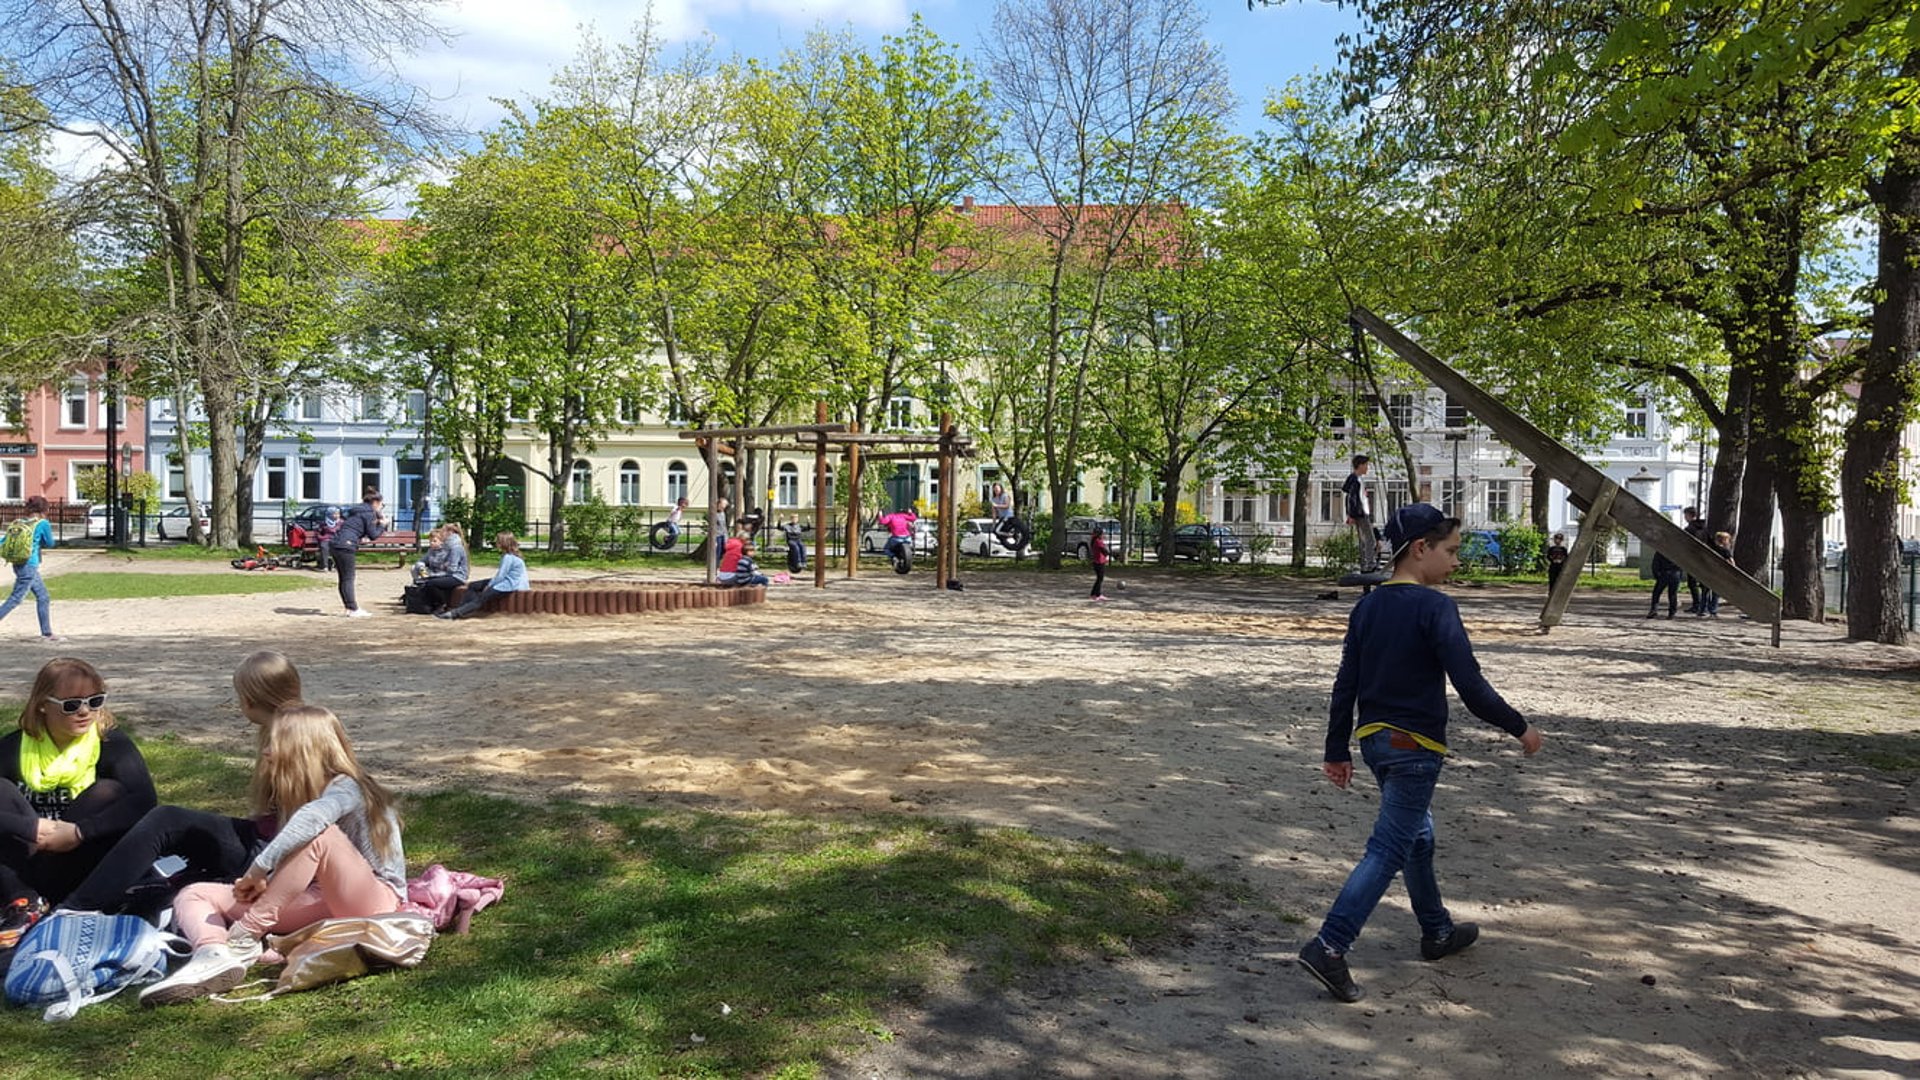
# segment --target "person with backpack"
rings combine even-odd
[[[0,555],[13,565],[15,581],[11,594],[0,606],[0,620],[10,614],[30,592],[34,595],[42,641],[56,644],[66,639],[53,633],[50,620],[50,597],[40,573],[42,549],[58,546],[56,537],[47,519],[48,503],[44,496],[34,495],[26,500],[27,516],[9,525],[4,541],[0,541]]]
[[[383,498],[379,491],[370,487],[365,492],[365,500],[345,515],[338,530],[328,542],[339,576],[339,593],[348,617],[369,617],[372,613],[358,606],[355,591],[356,554],[361,541],[376,539],[384,533],[387,521],[382,512]]]
[[[9,948],[51,903],[60,902],[97,866],[120,837],[158,803],[147,765],[133,740],[115,728],[104,679],[92,665],[81,659],[61,657],[47,661],[40,669],[19,716],[17,729],[0,739],[0,948]]]
[[[400,820],[391,795],[362,768],[340,720],[326,708],[304,705],[281,709],[272,720],[256,768],[259,784],[254,810],[277,817],[276,835],[232,884],[199,883],[182,890],[174,905],[175,924],[195,950],[180,970],[142,989],[139,1000],[147,1005],[184,1002],[234,988],[263,953],[266,934],[291,932],[323,919],[385,915],[396,911],[406,899],[407,884]]]

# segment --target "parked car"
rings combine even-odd
[[[1225,526],[1205,524],[1191,524],[1176,528],[1173,533],[1172,548],[1174,556],[1198,560],[1209,557],[1220,558],[1237,564],[1242,558],[1246,549],[1239,538]]]
[[[86,517],[86,529],[85,536],[90,539],[105,539],[108,534],[108,518],[105,505],[95,505],[88,509]]]
[[[1461,566],[1476,567],[1492,571],[1503,569],[1503,555],[1497,532],[1486,529],[1468,529],[1462,531],[1462,542],[1458,557]]]
[[[1109,552],[1112,557],[1118,559],[1124,556],[1124,535],[1119,520],[1110,518],[1082,517],[1072,517],[1066,521],[1064,552],[1084,560],[1090,558],[1092,533],[1095,528],[1104,530]]]
[[[310,534],[324,522],[328,510],[337,509],[344,515],[347,508],[340,507],[336,504],[322,503],[314,503],[302,508],[294,515],[286,519],[286,531],[283,535],[283,543],[291,543],[290,537],[293,528],[298,527]]]
[[[916,555],[929,554],[937,548],[937,535],[935,523],[931,519],[922,518],[915,521],[911,535],[912,549]],[[863,553],[873,554],[883,552],[892,534],[887,528],[880,526],[869,526],[861,533],[861,549]]]
[[[160,540],[175,540],[188,538],[190,531],[189,513],[187,506],[179,506],[167,510],[149,521]],[[206,535],[210,530],[210,518],[203,515],[198,519],[202,535]]]
[[[964,520],[960,525],[957,543],[962,554],[983,557],[1001,556],[1012,557],[1016,554],[1014,549],[1000,542],[995,533],[995,520],[989,517]]]

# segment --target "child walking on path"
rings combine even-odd
[[[236,987],[263,951],[262,940],[267,933],[288,932],[326,918],[379,915],[396,911],[407,893],[400,824],[389,793],[364,773],[338,718],[323,707],[295,706],[275,715],[257,769],[282,820],[277,834],[233,885],[198,884],[183,890],[173,908],[179,931],[196,947],[193,956],[178,971],[141,991],[142,1004],[164,1004],[190,1000]]]
[[[41,638],[48,643],[59,643],[66,639],[53,633],[50,620],[50,596],[40,573],[42,549],[58,546],[54,532],[46,518],[48,503],[44,496],[34,495],[26,499],[27,516],[24,523],[30,531],[30,549],[25,560],[14,564],[15,581],[11,594],[0,606],[0,621],[7,617],[30,593],[34,596]]]
[[[268,809],[272,798],[264,772],[256,769],[251,795],[260,817],[240,818],[174,805],[155,806],[109,850],[99,864],[63,902],[64,908],[83,911],[126,912],[149,918],[170,905],[179,886],[203,881],[228,882],[242,876],[273,834],[274,816]],[[263,650],[246,657],[232,679],[239,710],[255,728],[257,758],[266,747],[270,723],[280,709],[302,704],[301,680],[296,666],[280,652]],[[162,882],[151,873],[156,861],[169,854],[183,859],[187,866]]]
[[[1106,569],[1110,561],[1109,549],[1103,528],[1095,528],[1092,533],[1090,544],[1091,548],[1090,555],[1095,575],[1090,598],[1095,601],[1103,601],[1107,599],[1103,593],[1103,586]]]
[[[1420,955],[1430,962],[1463,950],[1477,940],[1477,925],[1453,922],[1441,899],[1433,864],[1435,841],[1430,805],[1445,754],[1448,711],[1444,682],[1449,679],[1471,712],[1519,738],[1528,756],[1540,750],[1543,736],[1497,694],[1482,675],[1453,600],[1434,588],[1458,566],[1459,523],[1429,504],[1413,504],[1396,511],[1385,530],[1392,552],[1393,577],[1358,602],[1351,616],[1332,696],[1323,772],[1338,788],[1346,789],[1354,773],[1348,738],[1358,736],[1365,760],[1381,789],[1379,814],[1363,856],[1333,904],[1318,935],[1300,950],[1301,964],[1341,1002],[1359,1001],[1363,992],[1350,975],[1346,955],[1396,874],[1401,875],[1422,932]],[[1353,728],[1356,703],[1361,726]]]

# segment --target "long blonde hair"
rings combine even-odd
[[[44,704],[55,697],[59,683],[69,677],[85,680],[92,688],[88,695],[106,692],[105,680],[89,662],[77,658],[57,657],[47,661],[39,671],[17,722],[22,731],[35,738],[45,738],[47,733],[42,710]],[[93,726],[102,732],[114,726],[114,719],[110,711],[103,709],[93,711]]]
[[[275,650],[260,650],[246,657],[235,672],[233,682],[237,699],[244,710],[249,705],[277,711],[304,703],[302,685],[298,670],[289,658]],[[274,810],[273,794],[264,768],[270,726],[270,722],[256,727],[256,764],[249,786],[249,802],[255,814],[267,814]]]
[[[358,762],[342,723],[331,711],[319,706],[298,705],[280,709],[268,729],[268,742],[260,764],[280,820],[283,824],[293,811],[320,796],[336,776],[349,776],[358,784],[362,795],[371,843],[378,852],[391,853],[397,849],[397,818],[391,794],[367,775]]]

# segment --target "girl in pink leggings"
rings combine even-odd
[[[275,714],[257,765],[255,790],[279,809],[280,831],[233,885],[205,883],[184,888],[173,904],[177,929],[196,947],[193,955],[178,971],[141,991],[143,1004],[162,1004],[185,1001],[234,988],[262,953],[265,934],[289,932],[328,917],[383,915],[396,910],[405,896],[406,882],[399,821],[389,794],[362,771],[340,721],[324,707],[294,706]]]

